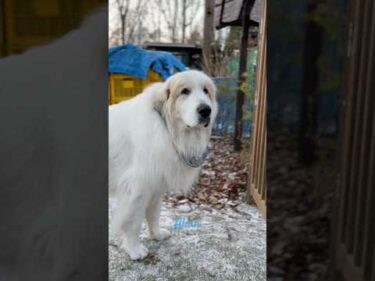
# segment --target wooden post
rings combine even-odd
[[[262,19],[260,23],[259,34],[258,53],[256,82],[256,87],[254,99],[254,103],[250,149],[250,163],[248,173],[248,186],[247,199],[249,203],[255,202],[264,218],[266,218],[267,208],[266,209],[267,191],[266,164],[267,134],[266,117],[267,89],[266,66],[267,55],[266,26],[267,22],[266,21],[267,5],[264,3]]]
[[[244,93],[241,89],[241,85],[246,82],[246,78],[245,74],[247,70],[247,63],[248,43],[248,39],[250,23],[250,12],[254,4],[255,0],[244,0],[242,15],[242,25],[243,27],[242,32],[240,53],[240,57],[238,77],[238,86],[236,102],[236,113],[235,124],[234,147],[234,151],[240,151],[241,147],[242,128],[243,122],[242,123],[243,113],[244,97],[245,97]]]
[[[318,72],[318,62],[322,47],[322,42],[323,30],[317,23],[312,20],[308,20],[306,24],[306,31],[304,47],[304,55],[303,76],[301,101],[300,116],[299,139],[299,161],[307,166],[313,163],[315,155],[315,140],[314,142],[317,126],[317,113],[318,85],[319,81]],[[308,14],[311,14],[317,7],[321,0],[315,0],[308,4]]]

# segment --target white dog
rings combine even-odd
[[[159,228],[159,220],[161,201],[164,193],[168,191],[187,191],[193,184],[199,173],[199,169],[207,153],[207,148],[211,134],[212,125],[217,113],[216,89],[211,79],[202,72],[191,70],[174,75],[164,82],[154,84],[132,99],[109,107],[109,183],[110,195],[115,194],[118,200],[117,206],[112,218],[112,235],[121,235],[124,248],[132,259],[142,259],[148,255],[148,249],[140,243],[139,236],[143,220],[147,220],[151,237],[160,240],[168,238],[170,234],[167,230]]]

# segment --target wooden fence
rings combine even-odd
[[[259,31],[259,51],[257,68],[256,91],[254,100],[253,123],[250,146],[250,156],[248,197],[249,201],[254,200],[264,217],[266,217],[266,196],[267,192],[266,175],[266,146],[267,142],[266,121],[266,93],[267,89],[266,82],[266,21],[266,4],[264,4],[263,15]]]
[[[348,2],[349,20],[349,36],[348,45],[345,95],[343,100],[342,131],[343,136],[341,178],[339,202],[338,227],[336,251],[336,272],[346,281],[364,280],[375,281],[375,186],[375,100],[374,96],[375,82],[375,5],[374,1],[358,0],[352,0]]]

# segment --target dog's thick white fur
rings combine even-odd
[[[122,245],[132,260],[141,259],[148,255],[148,249],[139,241],[139,236],[144,217],[147,220],[151,237],[160,240],[168,238],[170,234],[167,230],[159,228],[159,217],[162,197],[166,191],[187,191],[193,184],[199,173],[199,167],[206,151],[211,134],[212,125],[217,113],[216,89],[211,79],[203,73],[195,70],[190,70],[175,74],[164,82],[154,84],[132,99],[109,107],[109,182],[110,196],[117,196],[117,206],[112,217],[110,236],[119,236],[122,240]]]

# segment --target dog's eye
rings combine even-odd
[[[188,95],[190,92],[190,90],[186,88],[184,88],[181,92],[182,95]]]
[[[205,87],[203,90],[205,94],[208,94],[209,92],[207,88]]]

